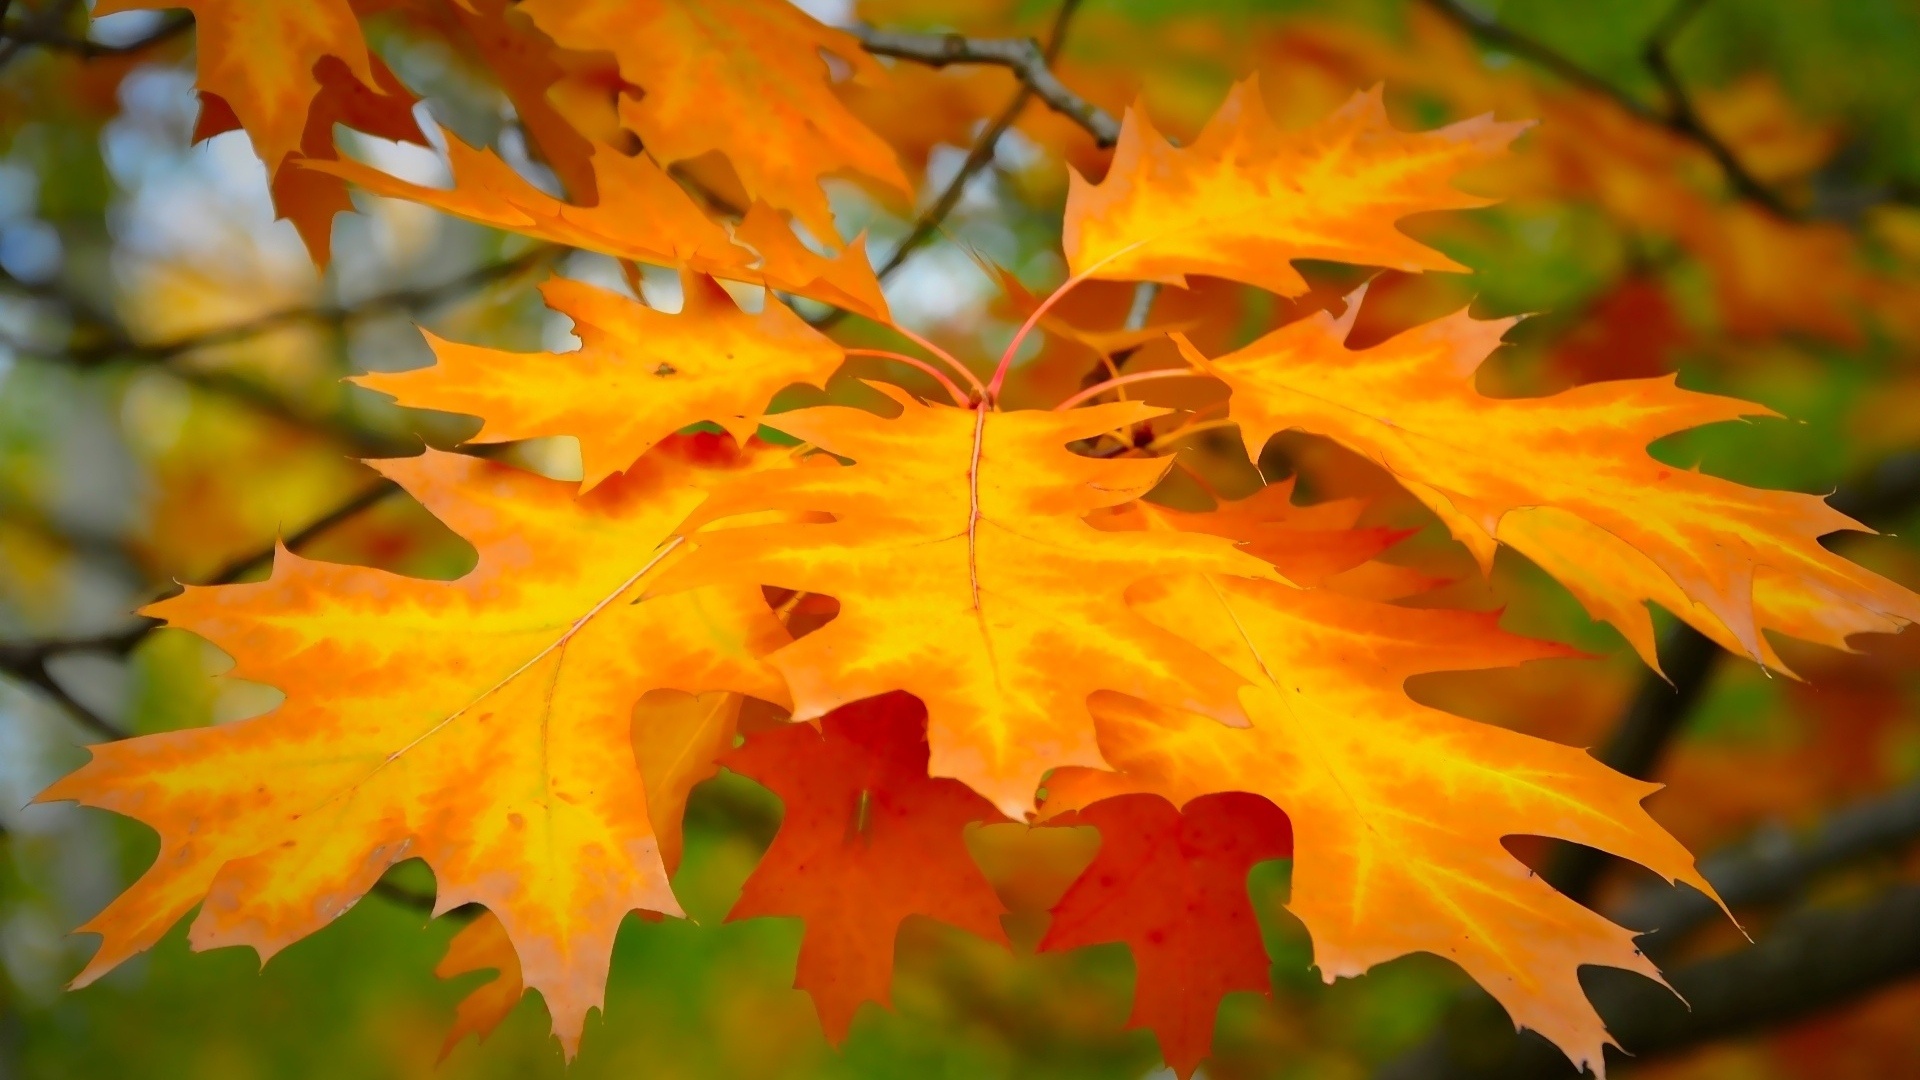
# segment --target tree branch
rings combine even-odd
[[[105,339],[59,350],[59,355],[83,367],[125,357],[151,362],[165,362],[190,351],[242,341],[287,326],[305,322],[340,327],[370,315],[396,311],[423,312],[499,281],[511,278],[544,265],[562,249],[553,244],[539,244],[514,257],[483,265],[446,281],[426,286],[406,286],[373,295],[352,304],[309,305],[272,312],[244,321],[159,342],[135,342],[114,328],[107,328]]]
[[[989,64],[1007,68],[1042,101],[1089,132],[1101,147],[1111,146],[1118,138],[1119,124],[1112,116],[1066,87],[1050,69],[1047,52],[1033,39],[978,39],[956,34],[926,34],[885,31],[857,24],[849,30],[871,54],[913,61],[938,68],[953,64]]]
[[[157,366],[173,377],[201,389],[240,402],[261,413],[318,432],[338,442],[356,456],[377,457],[406,452],[413,445],[367,429],[339,415],[318,416],[286,399],[271,387],[232,372],[177,366],[170,362],[194,350],[243,341],[286,326],[309,322],[341,328],[370,315],[395,311],[418,313],[545,264],[560,248],[542,244],[512,258],[482,266],[447,281],[428,286],[411,286],[377,294],[351,305],[320,305],[286,309],[230,325],[159,342],[136,342],[79,298],[41,287],[27,291],[34,298],[87,313],[82,321],[85,340],[58,345],[43,345],[0,336],[0,341],[19,353],[64,361],[83,369],[123,360]]]
[[[1806,1018],[1920,972],[1920,886],[1902,883],[1863,904],[1845,909],[1805,909],[1779,922],[1757,945],[1682,967],[1668,974],[1673,993],[1640,976],[1615,969],[1593,969],[1587,978],[1592,1000],[1625,1053],[1638,1060]],[[1578,1075],[1564,1056],[1535,1033],[1516,1036],[1498,1007],[1484,996],[1472,1016],[1444,1029],[1440,1038],[1377,1072],[1378,1080],[1556,1080]]]
[[[1920,837],[1920,780],[1832,813],[1800,836],[1778,826],[1760,830],[1745,841],[1701,860],[1700,870],[1730,908],[1790,901],[1823,874],[1869,857],[1898,851]],[[1720,906],[1693,888],[1651,885],[1637,892],[1608,914],[1622,925],[1652,933],[1645,943],[1651,952],[1676,941],[1692,929],[1720,915]]]
[[[101,652],[124,656],[161,625],[159,620],[144,617],[136,624],[120,631],[83,637],[0,644],[0,671],[37,688],[70,712],[79,723],[108,740],[124,739],[131,734],[79,702],[61,685],[48,666],[55,656],[81,652]],[[292,551],[386,499],[400,489],[390,481],[381,480],[279,542]],[[276,548],[271,546],[231,561],[207,581],[206,585],[232,584],[272,558]]]
[[[1634,118],[1692,142],[1715,160],[1735,193],[1783,219],[1796,220],[1804,217],[1752,174],[1732,150],[1703,123],[1672,66],[1669,53],[1671,42],[1704,5],[1703,0],[1678,0],[1653,31],[1642,57],[1667,98],[1665,109],[1650,106],[1551,47],[1458,0],[1424,0],[1431,9],[1489,45],[1528,60],[1571,84],[1604,98]]]
[[[1652,777],[1669,743],[1680,730],[1704,692],[1721,653],[1718,645],[1690,626],[1677,622],[1658,645],[1665,676],[1649,671],[1605,744],[1593,754],[1601,763],[1637,779]],[[1548,882],[1573,899],[1587,901],[1609,864],[1609,855],[1578,845],[1561,845],[1543,873]]]
[[[0,41],[12,48],[0,55],[0,66],[11,59],[13,52],[25,46],[31,46],[91,59],[139,53],[178,37],[194,25],[192,15],[177,13],[166,18],[151,32],[135,40],[117,44],[108,44],[81,37],[71,37],[51,29],[60,19],[48,20],[49,26],[40,26],[38,20],[25,20],[13,25],[0,25]]]
[[[914,250],[937,232],[941,224],[960,200],[973,176],[992,161],[999,142],[1036,94],[1033,84],[1023,80],[1020,88],[1002,112],[991,121],[974,143],[959,170],[938,197],[927,209],[877,272],[882,281],[899,268]],[[1041,50],[1041,63],[1049,67],[1064,44],[1066,31],[1081,0],[1064,0],[1057,12],[1045,45]]]
[[[1650,671],[1606,743],[1594,755],[1600,762],[1637,779],[1652,779],[1668,744],[1678,734],[1707,685],[1722,653],[1714,643],[1688,625],[1677,623],[1659,644],[1665,676]],[[1920,451],[1890,456],[1834,492],[1829,501],[1837,508],[1866,524],[1884,524],[1920,505]],[[1609,863],[1606,855],[1585,847],[1560,846],[1543,874],[1548,881],[1575,900],[1587,901]]]

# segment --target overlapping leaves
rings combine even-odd
[[[480,416],[485,441],[574,436],[586,476],[577,486],[446,453],[381,466],[478,549],[474,571],[448,583],[280,556],[267,582],[187,592],[152,611],[230,652],[237,676],[278,686],[288,702],[254,721],[116,743],[46,793],[138,816],[163,836],[155,867],[87,927],[105,939],[83,982],[149,945],[197,904],[196,945],[249,944],[268,954],[344,912],[397,860],[419,855],[435,870],[440,910],[475,901],[490,912],[460,936],[442,971],[500,970],[455,1029],[484,1032],[527,986],[540,991],[569,1050],[602,992],[614,930],[629,911],[679,912],[668,883],[688,791],[726,762],[782,796],[788,818],[734,914],[805,917],[799,976],[837,1036],[862,1000],[886,1001],[894,929],[925,914],[999,941],[998,906],[960,839],[968,823],[1024,814],[1045,777],[1043,814],[1101,828],[1103,851],[1057,906],[1044,948],[1130,941],[1142,976],[1134,1013],[1183,1075],[1201,1060],[1219,995],[1263,986],[1244,874],[1253,861],[1294,853],[1293,901],[1329,978],[1420,950],[1448,956],[1577,1061],[1598,1065],[1606,1034],[1575,978],[1583,964],[1655,972],[1622,930],[1551,889],[1505,850],[1504,836],[1541,833],[1607,850],[1705,890],[1689,856],[1639,805],[1651,789],[1572,749],[1450,716],[1407,697],[1407,677],[1565,654],[1502,632],[1492,616],[1378,604],[1320,584],[1380,553],[1397,535],[1298,512],[1283,485],[1207,514],[1174,515],[1141,502],[1168,467],[1123,438],[1164,412],[1130,401],[1059,412],[1004,411],[987,395],[947,408],[889,389],[895,416],[834,405],[762,416],[785,385],[824,382],[845,352],[773,296],[752,315],[710,279],[762,285],[886,322],[890,312],[859,240],[832,256],[802,245],[784,214],[826,243],[839,239],[819,181],[837,171],[904,188],[892,151],[837,101],[821,50],[877,79],[853,40],[773,1],[463,4],[450,23],[485,40],[567,197],[545,191],[494,153],[449,140],[452,187],[425,187],[332,154],[334,120],[399,137],[409,96],[369,52],[348,6],[198,2],[206,132],[244,126],[267,162],[281,203],[318,253],[343,180],[525,236],[684,272],[688,305],[676,316],[574,281],[548,284],[549,306],[574,320],[580,351],[529,355],[433,339],[436,367],[360,380],[411,405]],[[1531,556],[1653,659],[1649,601],[1776,667],[1769,630],[1833,644],[1920,618],[1920,600],[1821,549],[1819,536],[1853,525],[1814,496],[1754,490],[1657,463],[1644,448],[1668,433],[1759,411],[1654,380],[1589,386],[1546,399],[1491,399],[1471,379],[1508,324],[1454,315],[1360,351],[1345,347],[1358,299],[1340,317],[1308,317],[1218,358],[1185,355],[1224,384],[1250,456],[1283,429],[1328,435],[1384,466],[1486,564],[1498,542]],[[1420,134],[1394,130],[1376,90],[1303,132],[1279,131],[1249,80],[1184,149],[1130,112],[1104,181],[1071,181],[1063,247],[1072,277],[1167,282],[1217,276],[1294,296],[1302,258],[1415,271],[1461,268],[1398,229],[1405,216],[1482,204],[1454,181],[1507,146],[1522,126],[1483,118]],[[794,640],[767,602],[768,587],[837,603],[832,621]],[[742,694],[790,705],[798,724],[731,745]],[[563,92],[571,66],[605,51],[622,83],[581,108]],[[718,153],[749,198],[731,215],[684,168]],[[799,453],[738,449],[761,422],[805,444]],[[736,438],[672,434],[704,420]]]

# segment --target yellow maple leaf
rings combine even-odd
[[[573,50],[611,50],[624,80],[644,90],[644,96],[621,99],[621,121],[639,136],[648,154],[665,166],[718,151],[727,157],[749,195],[795,215],[820,240],[835,240],[839,236],[819,180],[840,171],[854,170],[907,194],[912,190],[891,148],[834,94],[822,52],[837,56],[861,82],[881,79],[885,72],[850,35],[823,25],[786,0],[527,0],[520,9],[557,43]]]
[[[1423,134],[1398,132],[1388,122],[1380,89],[1361,94],[1317,125],[1296,133],[1281,133],[1267,115],[1255,77],[1237,84],[1190,147],[1177,148],[1156,132],[1140,107],[1128,110],[1107,176],[1096,185],[1073,173],[1065,213],[1063,247],[1073,276],[1184,283],[1190,273],[1246,282],[1290,297],[1308,291],[1292,260],[1319,259],[1413,271],[1466,269],[1399,231],[1395,222],[1410,214],[1487,205],[1490,200],[1460,192],[1451,182],[1461,170],[1499,154],[1528,125],[1479,117]]]
[[[1658,462],[1645,447],[1674,431],[1771,412],[1748,402],[1681,390],[1671,377],[1594,383],[1542,398],[1491,398],[1475,389],[1474,373],[1515,320],[1474,320],[1464,310],[1365,349],[1349,350],[1344,341],[1358,313],[1364,288],[1338,320],[1325,312],[1282,328],[1211,362],[1182,339],[1183,354],[1229,384],[1230,411],[1255,457],[1271,435],[1292,428],[1329,436],[1377,462],[1434,511],[1486,568],[1504,541],[1563,579],[1595,615],[1613,620],[1651,663],[1654,659],[1652,626],[1640,602],[1653,599],[1719,641],[1785,671],[1762,631],[1771,630],[1842,646],[1848,633],[1896,630],[1920,618],[1920,598],[1820,546],[1821,535],[1864,527],[1810,494],[1758,489]]]
[[[630,465],[657,442],[694,423],[710,420],[728,426],[743,443],[758,425],[757,417],[773,394],[793,383],[821,383],[840,365],[846,353],[771,296],[759,314],[744,313],[716,283],[699,275],[683,275],[684,308],[671,315],[603,289],[568,279],[553,279],[541,287],[550,308],[572,318],[583,347],[570,353],[520,353],[447,341],[427,334],[438,363],[407,372],[358,376],[355,383],[396,397],[403,405],[476,415],[487,421],[475,441],[495,443],[562,434],[579,438],[587,490]]]
[[[1266,796],[1291,818],[1296,842],[1290,908],[1312,937],[1315,964],[1329,982],[1412,952],[1430,952],[1459,964],[1506,1007],[1516,1022],[1543,1033],[1578,1063],[1599,1068],[1607,1034],[1576,977],[1582,965],[1608,965],[1660,978],[1625,930],[1554,890],[1501,845],[1507,835],[1548,835],[1603,849],[1712,894],[1684,848],[1647,815],[1639,802],[1659,787],[1618,774],[1580,750],[1446,714],[1409,700],[1402,685],[1413,674],[1507,665],[1567,650],[1501,633],[1492,615],[1403,608],[1266,582],[1195,576],[1141,587],[1140,611],[1228,664],[1251,684],[1240,692],[1252,728],[1229,728],[1211,719],[1109,695],[1096,698],[1100,747],[1117,772],[1063,768],[1048,779],[1043,812],[1050,816],[1117,794],[1146,790],[1181,804],[1210,792],[1245,791]]]
[[[672,534],[726,462],[703,464],[681,445],[664,448],[620,480],[576,498],[575,486],[451,453],[377,464],[479,550],[475,569],[454,582],[420,580],[279,553],[266,582],[196,589],[152,606],[149,613],[203,636],[234,657],[233,676],[278,687],[288,698],[276,711],[241,723],[153,735],[95,747],[93,761],[41,794],[133,815],[161,833],[161,853],[147,873],[84,928],[104,941],[76,982],[83,985],[154,942],[195,904],[203,904],[189,936],[196,948],[249,944],[266,956],[327,924],[354,904],[395,861],[420,856],[435,871],[438,911],[477,902],[497,915],[571,1054],[588,1010],[599,1006],[616,928],[630,910],[678,914],[640,769],[627,748],[636,704],[651,689],[731,690],[783,702],[784,686],[759,657],[787,637],[755,588],[723,587],[634,602],[678,550]]]
[[[834,621],[768,657],[787,678],[798,719],[813,719],[847,703],[895,690],[911,692],[928,706],[932,775],[957,777],[1014,814],[1025,811],[1043,771],[1058,764],[1099,764],[1086,698],[1097,689],[1119,690],[1237,721],[1236,678],[1204,653],[1147,623],[1125,605],[1126,587],[1154,575],[1194,572],[1272,576],[1271,568],[1220,538],[1196,535],[1099,532],[1081,519],[1090,511],[1132,500],[1158,482],[1167,460],[1088,459],[1065,445],[1163,412],[1133,401],[1059,413],[926,406],[893,391],[903,411],[895,420],[842,406],[804,409],[766,418],[766,423],[856,464],[771,472],[717,490],[696,521],[753,511],[826,512],[833,522],[737,528],[697,536],[697,550],[661,587],[715,580],[771,585],[833,596],[842,606]]]

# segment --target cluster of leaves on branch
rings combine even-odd
[[[1522,399],[1483,395],[1474,377],[1513,323],[1456,312],[1359,349],[1347,341],[1368,303],[1364,286],[1235,350],[1208,356],[1187,323],[1128,327],[1132,342],[1172,335],[1187,366],[1118,374],[1118,340],[1064,320],[1062,299],[1091,281],[1185,289],[1211,277],[1300,298],[1303,259],[1410,273],[1466,269],[1401,230],[1406,217],[1485,205],[1456,181],[1504,152],[1526,125],[1483,118],[1418,133],[1395,129],[1375,88],[1303,130],[1281,130],[1248,77],[1184,146],[1129,110],[1100,181],[1071,174],[1062,224],[1066,281],[1042,299],[1008,287],[1023,321],[997,358],[957,357],[894,320],[862,240],[839,234],[820,180],[849,175],[884,200],[912,194],[896,151],[845,103],[835,77],[883,88],[894,75],[854,39],[778,0],[195,0],[203,136],[243,127],[268,167],[276,206],[321,263],[350,186],[551,243],[680,272],[684,306],[670,314],[623,293],[557,277],[542,292],[582,341],[571,353],[526,353],[431,337],[434,366],[358,380],[408,406],[480,417],[479,444],[565,435],[578,441],[584,473],[577,484],[447,451],[373,462],[478,553],[470,573],[442,582],[277,553],[266,581],[190,589],[147,610],[233,656],[232,677],[278,687],[286,703],[252,720],[118,741],[44,793],[137,817],[162,836],[153,868],[83,929],[103,939],[82,984],[150,946],[192,910],[195,947],[248,944],[265,956],[325,927],[404,858],[432,867],[438,912],[479,904],[442,971],[499,970],[464,1007],[455,1034],[487,1031],[526,989],[538,991],[569,1054],[603,995],[616,930],[629,913],[681,916],[671,885],[688,792],[725,767],[779,795],[786,818],[731,917],[798,915],[807,923],[797,973],[833,1038],[863,1002],[886,1002],[899,923],[923,915],[1002,943],[1008,889],[982,872],[966,842],[974,822],[1097,829],[1099,851],[1049,897],[1042,951],[1124,941],[1139,971],[1133,1015],[1183,1077],[1206,1056],[1220,997],[1269,985],[1245,875],[1258,860],[1293,858],[1290,903],[1328,980],[1419,951],[1450,959],[1575,1062],[1599,1068],[1608,1036],[1576,977],[1589,964],[1659,975],[1627,931],[1556,891],[1502,846],[1512,835],[1548,835],[1612,853],[1712,895],[1689,854],[1641,808],[1652,788],[1570,747],[1455,717],[1409,697],[1411,676],[1514,665],[1569,650],[1503,632],[1492,615],[1394,603],[1407,595],[1353,578],[1398,538],[1327,505],[1297,506],[1286,481],[1200,511],[1154,498],[1173,462],[1156,451],[1190,428],[1230,421],[1254,460],[1276,432],[1309,431],[1371,460],[1426,506],[1486,569],[1502,544],[1528,556],[1655,664],[1652,603],[1755,662],[1786,671],[1769,633],[1832,645],[1920,620],[1920,598],[1830,552],[1819,538],[1858,525],[1813,495],[1758,489],[1659,463],[1646,447],[1670,434],[1767,410],[1647,377]],[[335,125],[424,144],[409,91],[368,46],[361,19],[379,16],[443,37],[498,80],[550,177],[534,180],[494,152],[445,138],[452,185],[423,186],[336,153]],[[853,354],[903,364],[864,408],[839,403],[767,413],[777,391],[825,382]],[[1136,401],[1134,386],[1177,377],[1226,391],[1225,412],[1210,419]],[[903,351],[848,347],[819,326],[836,309],[904,339]],[[1091,365],[1114,373],[1063,393]],[[1078,347],[1027,350],[1035,334]],[[101,2],[97,14],[162,3]]]

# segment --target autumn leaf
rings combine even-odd
[[[888,1004],[896,935],[902,921],[910,916],[930,917],[1004,945],[1000,901],[965,846],[964,829],[969,823],[1005,820],[992,804],[959,782],[927,776],[926,709],[907,694],[893,693],[841,707],[823,718],[817,728],[803,723],[756,735],[723,759],[724,765],[769,787],[785,804],[781,826],[728,919],[797,915],[806,921],[795,984],[811,994],[829,1039],[843,1041],[856,1008],[865,1000]]]
[[[859,237],[834,259],[818,255],[801,246],[769,207],[755,204],[732,234],[709,218],[668,174],[646,156],[625,156],[604,145],[596,148],[591,161],[596,201],[590,204],[567,203],[536,188],[491,150],[475,149],[450,136],[445,143],[455,186],[446,190],[411,183],[357,161],[308,161],[302,166],[342,178],[375,194],[419,203],[478,223],[554,243],[654,265],[683,268],[727,280],[747,282],[801,295],[884,321],[887,307]]]
[[[492,77],[512,106],[515,117],[570,196],[589,203],[596,197],[592,161],[596,140],[604,142],[615,136],[611,88],[606,95],[606,126],[587,125],[558,100],[566,96],[579,72],[603,66],[586,57],[560,49],[532,23],[514,0],[377,0],[374,4],[356,0],[362,17],[373,14],[372,7],[391,7],[444,41],[455,59],[468,61],[482,78]]]
[[[1256,77],[1237,84],[1191,146],[1177,148],[1157,132],[1139,106],[1127,112],[1110,169],[1098,185],[1071,174],[1062,243],[1072,276],[1185,284],[1190,273],[1240,281],[1291,297],[1309,289],[1291,263],[1298,259],[1319,259],[1411,271],[1467,269],[1400,232],[1395,222],[1411,214],[1486,205],[1490,200],[1462,193],[1451,184],[1460,171],[1498,155],[1527,125],[1481,117],[1425,133],[1400,133],[1389,124],[1380,88],[1360,94],[1319,124],[1291,135],[1278,130],[1266,113]]]
[[[768,425],[856,464],[776,471],[717,491],[696,521],[761,510],[828,513],[833,522],[729,529],[699,536],[694,556],[663,585],[718,581],[764,584],[833,596],[842,606],[837,619],[768,658],[789,680],[797,719],[811,719],[863,698],[904,689],[927,703],[933,775],[957,777],[1013,815],[1025,811],[1043,771],[1058,764],[1099,764],[1086,697],[1108,688],[1237,719],[1233,677],[1205,654],[1145,622],[1125,605],[1127,586],[1155,575],[1201,572],[1268,576],[1272,569],[1221,539],[1188,534],[1102,533],[1080,520],[1087,512],[1133,499],[1155,485],[1167,466],[1166,460],[1096,460],[1071,453],[1065,445],[1161,413],[1134,401],[1063,412],[999,411],[923,405],[892,389],[902,413],[892,420],[843,406],[803,409],[767,417]]]
[[[219,97],[236,114],[272,176],[289,157],[300,153],[309,130],[309,110],[323,87],[315,66],[331,56],[343,63],[347,74],[365,88],[381,87],[359,23],[347,0],[97,0],[92,9],[95,18],[128,11],[185,8],[193,13],[198,43],[198,89]]]
[[[468,1034],[483,1042],[513,1010],[525,992],[518,958],[503,923],[490,912],[483,912],[454,935],[433,974],[446,980],[473,973],[492,972],[491,977],[472,989],[457,1005],[454,1024],[446,1037],[439,1056],[442,1062]]]
[[[203,899],[189,938],[198,949],[247,943],[266,957],[344,913],[399,859],[422,857],[436,874],[438,911],[477,902],[497,915],[571,1054],[588,1010],[599,1005],[616,928],[630,910],[678,914],[630,737],[635,705],[649,689],[732,690],[780,702],[786,691],[758,657],[787,636],[756,589],[733,586],[634,602],[676,552],[675,529],[719,473],[744,466],[706,440],[665,446],[624,477],[577,498],[575,485],[444,452],[377,464],[480,552],[475,569],[456,581],[427,581],[278,554],[271,579],[254,584],[190,589],[147,610],[232,654],[235,677],[279,687],[287,703],[244,723],[154,735],[96,747],[92,761],[42,794],[132,815],[161,832],[163,852],[144,876],[84,928],[104,942],[77,982],[83,986],[155,940]]]
[[[724,153],[751,197],[794,214],[817,239],[832,241],[839,235],[819,180],[847,170],[864,174],[906,195],[912,190],[890,146],[858,120],[832,90],[822,52],[840,59],[862,83],[881,80],[885,73],[849,34],[825,26],[785,0],[527,0],[520,9],[560,45],[577,50],[609,50],[616,56],[622,77],[645,93],[622,98],[619,114],[656,161],[667,166],[713,152]]]
[[[1547,835],[1605,850],[1712,894],[1684,848],[1653,821],[1639,803],[1658,786],[1619,775],[1577,749],[1463,719],[1417,704],[1403,691],[1406,678],[1424,672],[1492,667],[1568,653],[1563,648],[1504,634],[1492,615],[1404,608],[1358,600],[1326,589],[1299,590],[1268,582],[1209,577],[1184,579],[1138,588],[1141,611],[1230,665],[1251,684],[1241,694],[1252,728],[1230,729],[1211,719],[1108,695],[1096,700],[1102,751],[1118,772],[1062,768],[1049,779],[1044,810],[1049,816],[1126,792],[1153,792],[1181,806],[1213,792],[1242,791],[1264,796],[1285,811],[1295,830],[1291,909],[1311,934],[1315,963],[1327,979],[1361,974],[1376,964],[1413,952],[1430,952],[1459,964],[1505,1006],[1515,1021],[1550,1038],[1578,1064],[1599,1065],[1607,1034],[1578,983],[1579,967],[1605,964],[1659,977],[1633,944],[1633,935],[1552,889],[1502,846],[1507,835]]]
[[[1240,549],[1274,565],[1287,581],[1305,587],[1317,586],[1334,576],[1361,566],[1409,535],[1407,530],[1382,527],[1354,528],[1366,502],[1358,499],[1330,500],[1309,506],[1293,504],[1294,480],[1290,478],[1266,485],[1242,499],[1223,502],[1206,512],[1182,512],[1136,502],[1116,509],[1108,515],[1092,517],[1089,522],[1102,529],[1141,530],[1157,520],[1178,531],[1218,536],[1235,541]]]
[[[719,691],[696,694],[673,690],[653,690],[636,703],[632,719],[632,750],[643,779],[649,821],[654,824],[663,863],[670,874],[678,868],[683,848],[683,817],[690,793],[701,782],[717,774],[722,756],[732,748],[745,698],[741,694]]]
[[[334,125],[342,124],[380,137],[426,144],[411,112],[416,100],[378,57],[368,51],[357,18],[344,0],[292,3],[285,0],[201,0],[149,3],[138,0],[105,0],[95,5],[95,17],[133,10],[185,7],[193,12],[198,33],[199,75],[202,109],[192,136],[196,142],[244,127],[267,168],[276,215],[292,221],[315,262],[323,266],[329,261],[331,221],[336,213],[352,207],[340,180],[287,166],[292,158],[334,159]]]
[[[379,137],[425,145],[426,140],[411,112],[416,100],[377,56],[369,57],[377,90],[360,83],[338,57],[327,56],[313,66],[321,90],[312,102],[298,152],[307,160],[335,160],[334,125],[341,124]],[[307,169],[286,167],[284,162],[271,173],[270,189],[277,215],[292,222],[315,263],[324,268],[331,258],[331,222],[337,213],[353,210],[345,182],[337,177]],[[196,142],[243,127],[228,101],[210,92],[202,92],[202,110],[193,132]]]
[[[1340,319],[1323,313],[1287,326],[1212,362],[1184,344],[1187,357],[1232,388],[1231,411],[1252,456],[1279,430],[1298,429],[1332,437],[1380,464],[1433,510],[1486,567],[1502,540],[1558,576],[1595,614],[1613,621],[1650,663],[1655,660],[1652,624],[1641,600],[1657,601],[1717,640],[1781,670],[1785,667],[1761,631],[1776,631],[1843,648],[1849,633],[1894,631],[1920,618],[1920,598],[1819,546],[1821,535],[1863,527],[1813,495],[1751,488],[1653,460],[1645,448],[1661,437],[1696,426],[1771,412],[1758,405],[1681,390],[1672,378],[1621,380],[1585,385],[1545,398],[1492,398],[1475,389],[1474,373],[1515,320],[1475,320],[1463,311],[1358,351],[1344,345],[1363,298],[1357,293]]]
[[[1158,1036],[1165,1062],[1184,1080],[1208,1053],[1220,999],[1231,991],[1269,992],[1269,965],[1248,891],[1247,873],[1256,862],[1292,855],[1291,827],[1285,815],[1260,796],[1236,792],[1198,796],[1179,809],[1156,794],[1119,795],[1054,819],[1060,825],[1096,825],[1102,843],[1092,863],[1052,910],[1052,923],[1040,949],[1065,950],[1112,941],[1127,942],[1136,963],[1135,1000],[1128,1026],[1148,1027]]]
[[[427,333],[437,363],[414,371],[358,376],[357,384],[394,396],[402,405],[476,415],[487,421],[474,440],[487,443],[560,435],[579,439],[587,490],[629,466],[657,442],[700,420],[722,423],[743,441],[758,427],[758,416],[776,392],[794,383],[823,383],[844,359],[845,352],[771,296],[757,315],[744,312],[714,281],[697,275],[682,275],[684,306],[679,314],[667,314],[604,289],[567,279],[552,279],[541,287],[550,308],[572,319],[582,348],[570,353],[519,353],[447,341]]]

